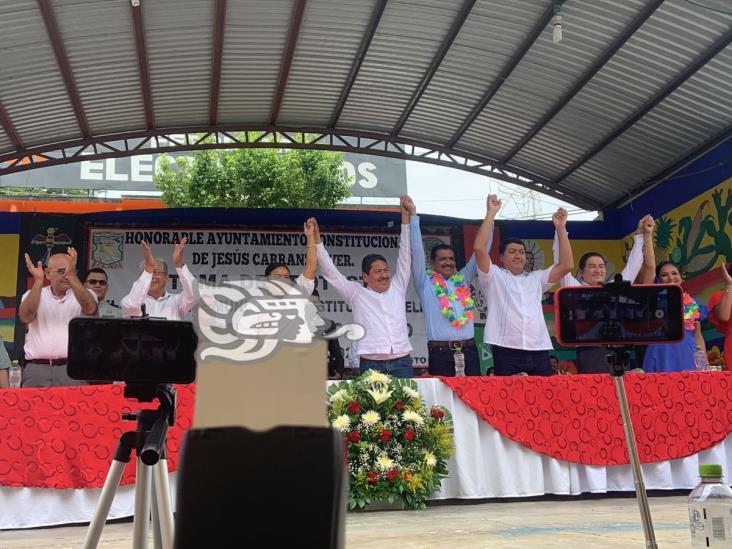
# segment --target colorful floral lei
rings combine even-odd
[[[449,291],[446,281],[442,275],[429,268],[428,274],[431,278],[433,284],[433,288],[439,304],[441,313],[450,323],[454,328],[461,328],[468,322],[473,321],[475,307],[470,290],[464,282],[464,275],[456,273],[449,278],[456,289],[452,292]],[[452,305],[456,301],[463,307],[463,311],[458,318]]]
[[[698,304],[690,294],[684,292],[683,296],[684,312],[684,326],[686,330],[691,331],[695,330],[695,322],[700,321],[701,312]]]

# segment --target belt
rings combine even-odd
[[[464,340],[446,341],[428,341],[427,343],[428,349],[433,349],[440,350],[444,349],[451,350],[456,350],[466,348],[475,347],[476,343],[474,338]]]
[[[26,360],[26,363],[33,363],[45,365],[52,367],[57,366],[65,366],[67,363],[67,358],[48,359],[42,358],[38,358],[36,359],[30,359]]]

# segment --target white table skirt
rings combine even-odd
[[[446,385],[435,379],[416,380],[427,407],[437,403],[450,410],[454,420],[455,453],[448,463],[449,475],[432,499],[473,499],[535,496],[547,494],[575,495],[589,492],[634,491],[634,483],[630,466],[587,466],[558,460],[535,452],[501,435],[466,406]],[[65,490],[0,487],[0,529],[23,528],[89,522],[95,509],[101,489],[69,489]],[[697,469],[700,462],[721,464],[728,475],[732,471],[732,434],[711,449],[683,459],[642,465],[647,489],[690,489],[698,483]],[[108,518],[120,518],[132,515],[134,506],[134,486],[119,487]],[[175,497],[175,474],[171,474],[171,491]]]

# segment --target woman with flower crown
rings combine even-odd
[[[474,335],[474,317],[475,305],[471,295],[471,283],[478,273],[474,255],[462,269],[457,270],[454,248],[445,243],[432,246],[430,254],[430,268],[425,271],[426,259],[416,206],[412,203],[410,207],[410,240],[412,259],[412,279],[416,290],[420,297],[424,316],[428,350],[428,371],[431,375],[456,376],[456,364],[464,363],[464,374],[470,376],[480,375],[480,363]],[[490,248],[492,235],[487,246]]]
[[[663,372],[675,372],[695,369],[694,355],[697,346],[706,354],[706,347],[701,330],[701,322],[707,318],[707,308],[699,304],[689,293],[683,292],[684,326],[684,338],[679,343],[649,345],[646,350],[643,362],[643,370],[650,373]],[[658,283],[665,284],[681,284],[682,280],[679,268],[671,261],[664,261],[657,265],[656,272]]]

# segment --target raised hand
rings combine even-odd
[[[313,216],[307,220],[306,225],[310,225],[312,233],[313,242],[318,245],[321,241],[321,237],[317,220]],[[307,231],[306,234],[307,236]]]
[[[635,234],[645,234],[652,233],[655,228],[655,222],[650,214],[646,214],[644,217],[639,220]]]
[[[556,229],[557,228],[566,228],[567,217],[568,215],[566,209],[560,208],[552,215],[552,221]]]
[[[722,276],[723,282],[724,282],[727,289],[732,289],[732,276],[730,275],[729,268],[728,270],[729,264],[724,263],[721,267],[722,271]]]
[[[184,236],[179,243],[175,245],[173,256],[173,262],[176,269],[183,267],[183,261],[182,259],[183,253],[188,241],[187,237]]]
[[[156,263],[149,245],[144,239],[141,243],[145,264],[145,271],[151,273],[155,270]]]
[[[28,253],[25,253],[25,260],[27,268],[29,272],[32,276],[36,282],[43,282],[45,275],[41,260],[39,260],[36,265],[33,264],[30,257]]]
[[[67,263],[65,273],[67,277],[76,275],[76,267],[78,259],[78,254],[74,247],[68,247],[66,257]]]
[[[500,199],[494,194],[489,194],[486,201],[487,207],[487,212],[496,214],[500,209],[502,207],[502,203]]]
[[[412,216],[416,215],[416,206],[411,197],[407,195],[403,195],[405,196],[400,197],[400,207],[407,212]]]

